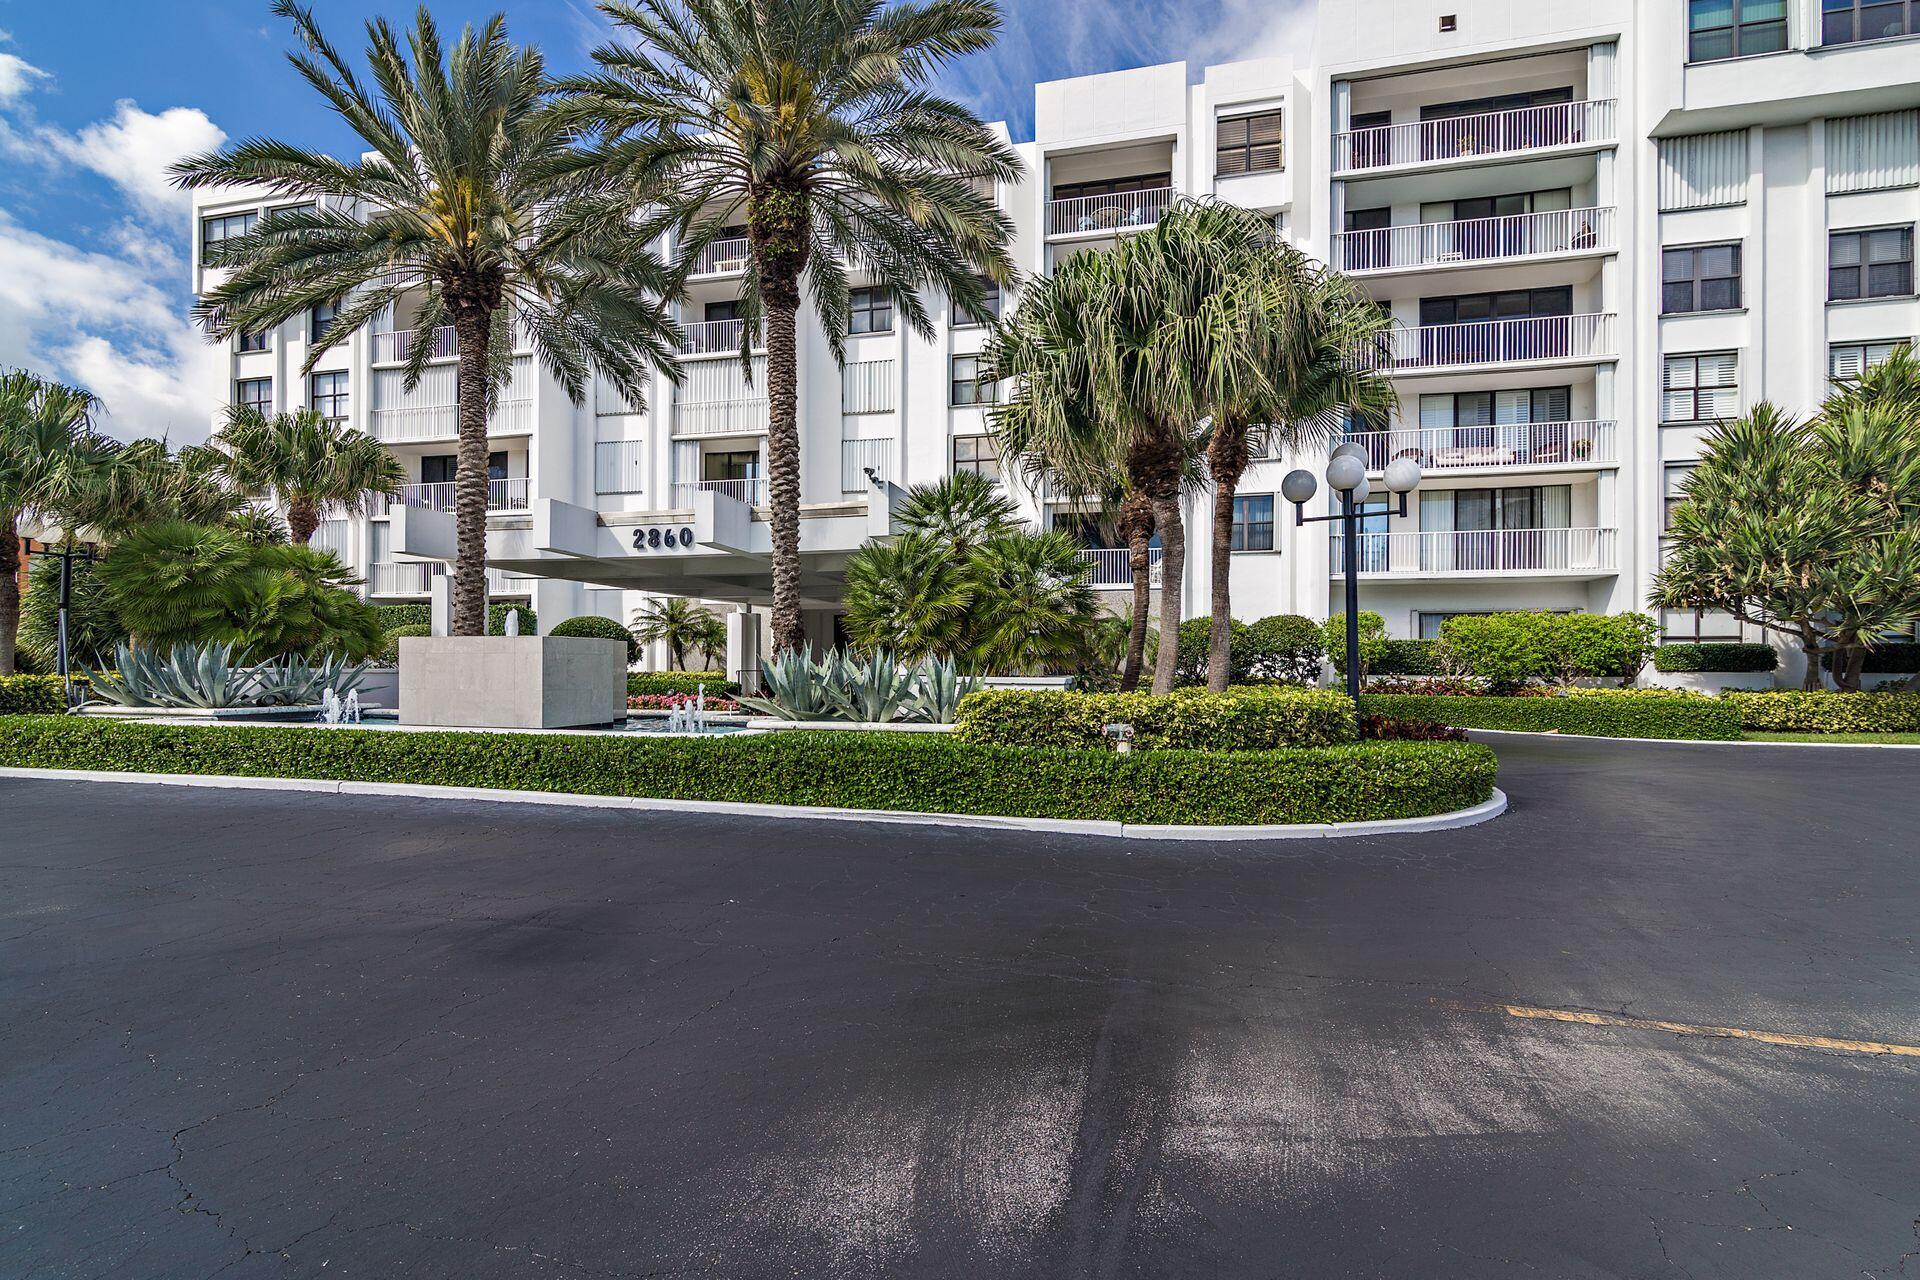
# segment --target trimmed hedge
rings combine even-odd
[[[639,660],[641,648],[630,630],[615,620],[596,615],[583,615],[566,619],[551,629],[548,634],[554,637],[569,637],[611,639],[620,641],[626,644],[628,663]]]
[[[381,651],[378,657],[382,663],[392,666],[398,666],[398,644],[401,639],[407,637],[425,637],[431,634],[430,624],[407,624],[394,627],[386,632]]]
[[[66,709],[63,681],[58,676],[19,674],[0,678],[0,715],[61,715]]]
[[[1507,697],[1490,696],[1362,695],[1362,710],[1401,719],[1434,720],[1458,727],[1654,739],[1729,740],[1741,737],[1740,715],[1731,704],[1716,699],[1661,691],[1588,691],[1606,696]]]
[[[1719,673],[1771,672],[1778,668],[1778,653],[1771,645],[1760,643],[1678,643],[1657,647],[1654,656],[1654,670],[1664,673],[1714,672]]]
[[[1217,825],[1344,821],[1423,816],[1466,808],[1489,799],[1498,767],[1492,751],[1478,744],[1386,742],[1292,751],[1119,753],[1008,748],[954,741],[947,735],[788,732],[730,737],[675,737],[330,730],[285,726],[173,726],[55,717],[0,717],[0,762],[9,766],[372,781],[607,795],[1150,823]]]
[[[630,672],[627,677],[627,692],[630,697],[656,695],[696,695],[702,685],[709,696],[734,696],[740,692],[739,682],[728,680],[722,672],[710,671],[706,672]]]
[[[1843,733],[1920,732],[1920,693],[1894,692],[1726,691],[1720,697],[1737,711],[1742,728],[1756,731]]]
[[[1867,652],[1863,672],[1869,674],[1920,674],[1920,643],[1908,642],[1890,642],[1881,644]],[[1834,669],[1834,654],[1825,654],[1822,660],[1823,666],[1830,671]]]
[[[1219,694],[1183,689],[1164,696],[1141,693],[1088,694],[1050,691],[985,690],[965,697],[957,710],[955,735],[965,741],[1013,747],[1103,748],[1108,745],[1104,727],[1120,722],[1133,725],[1135,748],[1238,751],[1288,747],[1323,747],[1355,739],[1353,704],[1343,693],[1283,687],[1238,687]]]
[[[1369,675],[1402,676],[1425,676],[1439,674],[1438,642],[1433,640],[1405,639],[1389,639],[1384,642],[1384,654],[1368,668]]]
[[[382,629],[387,632],[406,626],[431,626],[431,609],[428,603],[416,601],[373,605]],[[521,615],[522,635],[537,634],[537,613],[527,605],[508,602],[495,602],[490,604],[488,614],[488,635],[504,635],[505,616],[507,609],[517,609]]]

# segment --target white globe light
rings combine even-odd
[[[1310,471],[1302,470],[1293,470],[1285,476],[1282,483],[1282,494],[1287,501],[1297,504],[1303,504],[1311,500],[1317,491],[1317,481]]]
[[[42,529],[40,541],[46,546],[59,546],[66,540],[66,532],[62,527],[55,526]]]
[[[1384,478],[1387,489],[1396,494],[1409,492],[1415,489],[1421,481],[1422,473],[1417,461],[1409,457],[1394,459],[1386,468]]]
[[[1356,505],[1365,503],[1371,492],[1370,483],[1363,473],[1359,482],[1351,492],[1351,499]]]
[[[1336,454],[1329,463],[1326,472],[1327,481],[1334,489],[1344,492],[1354,490],[1366,483],[1365,464],[1361,458],[1348,454]]]
[[[1359,460],[1364,464],[1369,460],[1367,450],[1358,443],[1353,441],[1347,441],[1336,447],[1331,453],[1330,458],[1353,457]]]

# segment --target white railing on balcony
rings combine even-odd
[[[842,441],[841,460],[842,494],[864,494],[871,486],[866,472],[870,470],[881,481],[892,480],[892,439],[856,439]]]
[[[744,333],[745,320],[734,319],[696,322],[684,325],[680,355],[738,354]],[[756,333],[754,345],[756,350],[764,345]]]
[[[1510,109],[1481,114],[1390,124],[1335,133],[1331,168],[1335,173],[1428,162],[1470,161],[1556,147],[1612,141],[1614,134],[1614,99],[1599,99]]]
[[[457,354],[455,328],[449,324],[426,331],[416,329],[372,333],[372,362],[377,363],[402,363],[409,359],[417,342],[427,340],[433,344],[429,359],[451,359]]]
[[[1088,548],[1080,551],[1080,558],[1091,566],[1088,583],[1096,588],[1131,588],[1134,582],[1129,548]],[[1151,585],[1159,585],[1158,569],[1164,552],[1158,547],[1149,549],[1149,577]]]
[[[1612,313],[1588,314],[1476,321],[1395,329],[1383,335],[1373,351],[1362,354],[1362,361],[1385,373],[1556,360],[1605,358],[1614,355]]]
[[[376,408],[370,414],[373,436],[384,443],[400,443],[452,439],[458,436],[458,410],[454,404]],[[531,400],[507,400],[498,403],[488,425],[489,435],[514,435],[531,433],[533,423],[533,404]]]
[[[451,513],[456,509],[456,482],[448,481],[405,485],[394,505]],[[529,482],[527,476],[488,480],[487,511],[492,512],[528,510]]]
[[[1411,457],[1426,471],[1458,469],[1617,463],[1615,444],[1616,425],[1613,421],[1556,421],[1431,428],[1411,427],[1352,433],[1343,439],[1365,449],[1370,471],[1379,472],[1392,460]]]
[[[695,492],[706,491],[720,493],[753,506],[765,506],[767,501],[766,478],[755,478],[710,480],[675,483],[674,488],[676,506],[682,508],[692,507]]]
[[[1338,233],[1335,237],[1335,261],[1344,272],[1361,273],[1615,249],[1613,207],[1590,207],[1471,219],[1413,224]]]
[[[694,277],[738,273],[746,269],[750,252],[750,242],[746,236],[716,239],[701,250],[690,274]]]
[[[1173,204],[1176,194],[1172,187],[1164,187],[1128,192],[1049,200],[1048,205],[1047,235],[1054,236],[1135,230],[1155,225]]]
[[[1615,530],[1608,528],[1559,528],[1432,532],[1418,531],[1362,534],[1358,539],[1357,569],[1361,576],[1430,576],[1508,574],[1603,573],[1615,571]],[[1332,572],[1336,577],[1345,574],[1345,538],[1332,536]]]
[[[371,596],[424,596],[429,594],[431,579],[450,573],[450,566],[437,562],[394,561],[372,563],[368,577],[368,591]],[[488,568],[486,575],[489,595],[502,595],[527,594],[532,577]]]

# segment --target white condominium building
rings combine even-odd
[[[1411,455],[1425,472],[1405,515],[1370,516],[1352,549],[1326,524],[1296,525],[1278,490],[1285,471],[1324,460],[1291,456],[1257,463],[1242,482],[1232,538],[1234,612],[1243,618],[1336,610],[1346,556],[1356,557],[1362,601],[1398,636],[1432,636],[1447,615],[1524,608],[1610,612],[1645,607],[1668,507],[1710,423],[1768,399],[1805,414],[1829,386],[1920,334],[1913,251],[1920,206],[1920,0],[1330,0],[1321,6],[1310,68],[1274,58],[1208,67],[1195,79],[1181,62],[1040,84],[1023,179],[995,193],[1017,229],[1012,252],[1024,277],[1151,225],[1181,196],[1208,195],[1271,215],[1287,238],[1360,281],[1396,321],[1382,364],[1400,399],[1390,420],[1350,424],[1376,469]],[[495,416],[489,558],[496,597],[529,599],[545,620],[586,612],[625,618],[646,595],[673,594],[750,608],[769,604],[764,378],[742,376],[735,310],[746,250],[743,234],[710,247],[682,305],[682,381],[657,377],[644,413],[602,388],[578,407],[525,356]],[[973,373],[985,326],[936,298],[931,342],[909,332],[886,295],[857,289],[843,367],[812,319],[801,330],[802,552],[811,635],[831,642],[844,561],[868,537],[886,535],[903,489],[964,469],[1000,477],[1034,523],[1079,532],[1097,584],[1122,608],[1130,570],[1101,521],[1001,471]],[[446,553],[455,434],[451,334],[412,331],[404,311],[375,332],[355,336],[303,378],[299,369],[326,313],[234,345],[229,398],[275,410],[310,404],[387,442],[415,482],[389,512],[322,530],[380,600],[423,598]],[[239,232],[266,205],[257,191],[196,194],[195,288],[202,247]],[[1210,501],[1188,503],[1187,614],[1207,612]],[[1667,639],[1740,638],[1730,618],[1665,616]],[[409,393],[400,364],[419,341],[444,354]]]

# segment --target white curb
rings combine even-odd
[[[1607,735],[1589,735],[1542,731],[1523,731],[1462,727],[1469,735],[1489,734],[1514,737],[1621,743],[1636,743],[1645,745],[1751,747],[1818,747],[1827,749],[1920,750],[1920,744],[1906,743],[1871,743],[1772,741],[1745,739],[1680,739],[1627,737]]]
[[[1333,823],[1233,826],[1128,825],[1113,821],[1051,819],[625,797],[449,786],[308,779],[0,767],[0,778],[98,782],[475,801],[561,807],[809,819],[1016,830],[1144,840],[1245,841],[1408,834],[1462,828],[1486,822],[1507,810],[1507,796],[1496,788],[1488,801],[1464,810],[1419,818]]]

